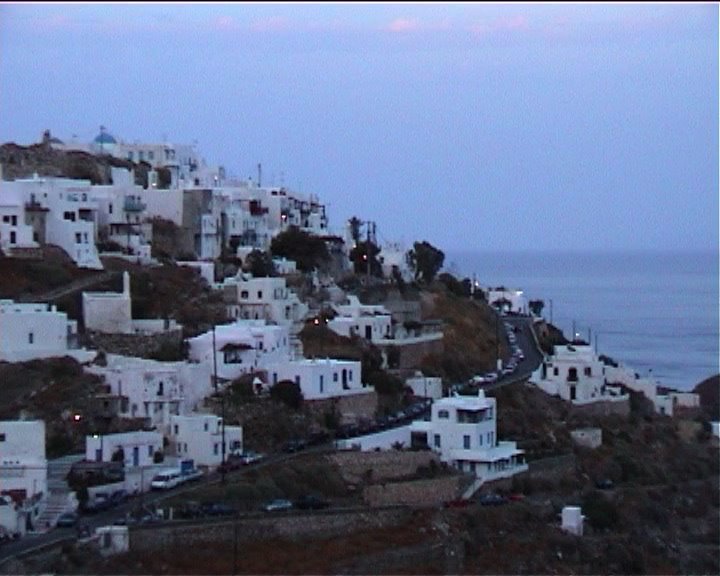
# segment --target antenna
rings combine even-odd
[[[262,167],[261,163],[258,163],[257,168],[258,166],[258,187],[260,187],[262,186],[261,181],[262,183]]]

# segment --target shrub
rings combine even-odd
[[[274,385],[270,390],[270,395],[273,400],[281,402],[290,407],[296,410],[300,408],[304,399],[299,384],[296,383],[289,380],[283,380]]]
[[[590,523],[593,528],[601,530],[605,530],[613,528],[618,524],[619,516],[616,506],[597,490],[593,490],[586,495],[583,500],[582,508]]]

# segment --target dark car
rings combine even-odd
[[[486,506],[496,506],[505,504],[508,502],[502,495],[491,493],[480,496],[479,501],[481,505]]]
[[[236,509],[229,505],[221,502],[208,502],[201,505],[201,510],[205,515],[210,516],[231,516],[236,514]]]
[[[79,517],[77,513],[73,512],[67,512],[60,515],[57,520],[56,525],[58,527],[72,527],[76,525],[78,521]]]
[[[93,514],[101,512],[109,509],[113,506],[110,497],[97,495],[93,500],[90,500],[81,505],[81,509],[82,513],[87,514]]]
[[[291,453],[298,452],[304,450],[306,447],[306,442],[301,439],[292,439],[284,444],[282,448],[282,452]]]
[[[311,494],[302,496],[294,502],[294,506],[299,509],[310,509],[315,510],[327,508],[330,506],[330,502],[318,495]]]
[[[128,497],[128,493],[123,489],[114,491],[109,498],[109,503],[110,507],[115,506],[122,504],[126,501]]]

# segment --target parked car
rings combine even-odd
[[[459,498],[459,499],[448,501],[444,503],[444,507],[449,508],[464,508],[470,506],[472,503],[472,501],[464,498]]]
[[[248,465],[256,463],[261,461],[265,458],[264,454],[252,451],[249,451],[244,453],[240,456],[240,460],[243,465]]]
[[[492,493],[480,495],[479,501],[481,505],[486,506],[494,506],[506,504],[507,500],[502,496],[498,494]]]
[[[293,506],[293,503],[286,499],[275,499],[263,505],[263,510],[267,512],[292,510]]]
[[[330,502],[318,495],[312,494],[302,496],[293,503],[294,507],[301,509],[310,509],[314,510],[327,508],[330,506]]]
[[[306,448],[306,444],[305,440],[301,439],[292,439],[285,443],[282,448],[282,452],[291,453],[302,451]]]
[[[75,512],[65,512],[58,517],[56,524],[57,527],[72,527],[76,525],[80,516]]]
[[[128,497],[128,493],[123,489],[114,491],[111,495],[110,494],[109,503],[111,507],[116,506],[122,504],[126,501]]]
[[[112,505],[111,499],[105,494],[96,494],[94,499],[88,501],[81,505],[81,512],[85,514],[93,514],[110,509]]]
[[[225,503],[221,502],[206,502],[201,505],[201,510],[205,515],[212,516],[231,516],[237,513],[236,509],[229,505]]]

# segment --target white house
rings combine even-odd
[[[25,202],[25,223],[30,225],[39,242],[58,245],[72,258],[78,267],[94,269],[102,269],[95,244],[97,203],[92,196],[92,188],[89,181],[60,178],[36,178],[22,179],[11,182],[3,182],[3,190],[9,190],[11,195],[21,195]]]
[[[48,492],[47,481],[47,470],[45,426],[44,421],[0,421],[0,493],[11,495],[17,500],[22,501],[34,498],[39,495],[46,496]]]
[[[171,416],[184,414],[193,410],[203,398],[212,393],[211,365],[185,362],[166,362],[107,354],[107,366],[92,366],[85,368],[88,372],[100,375],[106,384],[106,398],[116,399],[118,415],[122,417],[135,418],[146,418],[161,429],[166,429],[169,424]]]
[[[217,369],[218,379],[227,381],[235,379],[242,375],[263,369],[272,364],[287,361],[290,355],[288,326],[269,325],[263,320],[238,320],[233,323],[216,326],[214,331],[210,331],[188,340],[189,348],[189,356],[192,361],[201,363],[213,370]]]
[[[414,279],[414,275],[411,269],[408,253],[400,243],[387,243],[381,247],[381,251],[378,255],[378,259],[381,265],[384,278],[393,278],[393,270],[396,269],[403,281],[410,282]]]
[[[113,292],[82,292],[83,316],[86,330],[115,334],[148,334],[159,333],[180,328],[175,320],[163,319],[151,319],[133,320],[131,316],[131,308],[130,277],[126,270],[123,274],[123,291],[119,293]]]
[[[591,346],[575,344],[554,346],[552,355],[545,358],[543,362],[531,376],[530,381],[535,384],[548,394],[554,395],[578,405],[602,401],[625,401],[628,397],[615,387],[608,385],[610,381],[606,374],[607,366],[597,358]]]
[[[442,379],[438,377],[427,377],[418,372],[416,376],[405,379],[405,385],[411,388],[414,396],[434,399],[434,401],[443,397]]]
[[[174,446],[177,457],[184,459],[192,459],[197,467],[202,466],[214,468],[222,463],[223,420],[219,417],[211,414],[189,414],[182,416],[172,416],[170,423],[170,447]],[[224,433],[225,441],[225,457],[232,453],[237,454],[243,452],[243,440],[242,427],[225,425]]]
[[[16,303],[11,300],[0,300],[0,360],[11,362],[19,362],[43,358],[71,356],[82,362],[89,361],[95,356],[94,352],[70,348],[77,333],[77,322],[67,319],[67,314],[56,310],[55,306],[42,303]]]
[[[33,227],[25,222],[25,200],[21,191],[17,187],[9,186],[2,179],[0,169],[0,248],[5,254],[12,255],[13,250],[20,248],[35,248],[39,245],[35,238]]]
[[[528,310],[527,305],[527,300],[522,290],[516,289],[509,289],[502,287],[494,288],[490,287],[486,289],[487,300],[490,305],[495,305],[505,312],[510,312],[520,314],[527,314]]]
[[[118,454],[122,454],[122,461],[126,467],[148,466],[153,464],[154,453],[163,451],[163,437],[160,432],[152,431],[137,431],[133,432],[86,436],[86,461],[109,462],[119,458]]]
[[[327,326],[337,334],[348,337],[357,335],[373,342],[392,337],[392,318],[388,311],[381,305],[362,305],[356,295],[349,295],[347,304],[333,306],[338,315],[328,322]]]
[[[523,451],[518,449],[515,442],[499,442],[496,436],[496,400],[485,396],[481,389],[476,396],[454,396],[441,399],[432,404],[431,421],[414,421],[411,426],[413,436],[425,438],[429,447],[440,455],[441,460],[461,470],[474,474],[480,483],[501,478],[506,478],[523,471],[527,470]]]
[[[303,320],[309,308],[298,299],[297,295],[291,290],[287,288],[286,279],[281,277],[275,277],[255,278],[248,274],[239,273],[236,277],[227,279],[221,285],[229,316],[238,319],[262,319],[281,325],[288,325]]]
[[[361,363],[356,361],[329,359],[301,359],[297,360],[287,360],[267,367],[267,371],[271,386],[282,380],[289,380],[299,384],[305,400],[316,400],[370,393],[374,392],[373,388],[362,383],[361,372]]]

